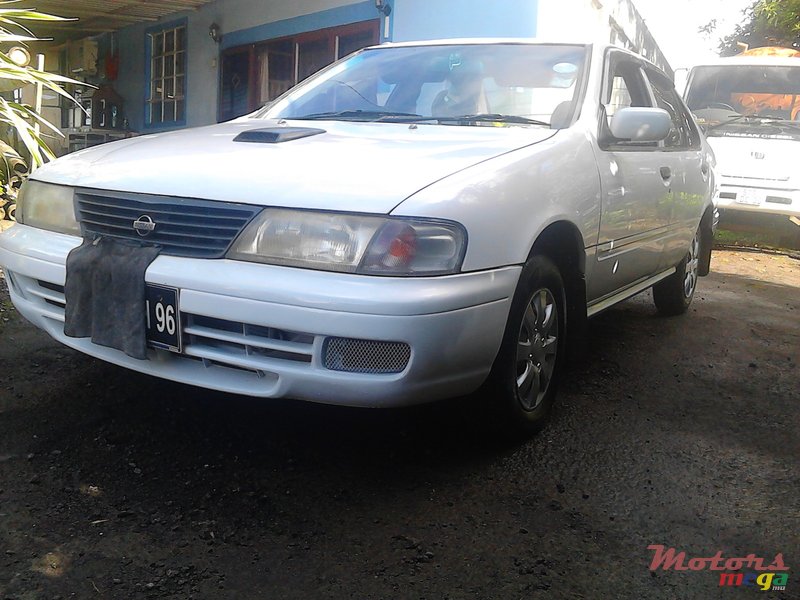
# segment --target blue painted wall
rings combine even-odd
[[[188,51],[187,76],[187,126],[199,126],[217,122],[220,53],[228,48],[319,29],[378,18],[374,0],[216,0],[196,10],[176,13],[163,18],[163,24],[186,18]],[[533,37],[536,33],[537,0],[385,0],[393,8],[386,28],[386,19],[381,18],[381,40],[406,41],[410,40],[455,37]],[[125,115],[133,130],[147,132],[144,121],[147,82],[146,31],[159,24],[149,23],[127,27],[115,34],[120,50],[120,76],[113,86],[125,99]],[[221,44],[213,42],[207,32],[212,22],[220,26],[223,36]]]
[[[226,34],[221,42],[224,49],[271,39],[285,37],[311,31],[374,19],[378,16],[373,0],[368,0],[344,6],[327,9],[314,13],[262,24]]]
[[[394,0],[392,35],[392,41],[404,41],[443,38],[476,37],[534,37],[536,33],[536,18],[538,10],[538,0]]]
[[[187,19],[187,45],[189,49],[187,67],[187,126],[200,126],[216,122],[217,114],[220,52],[227,48],[272,38],[376,18],[378,14],[373,0],[291,0],[218,0],[196,10],[179,12],[161,19],[164,24],[180,19]],[[144,121],[147,82],[146,51],[146,31],[158,24],[149,23],[127,27],[116,34],[120,50],[120,77],[113,87],[126,99],[125,112],[132,130],[147,132]],[[220,26],[223,35],[222,44],[213,43],[207,31],[213,22]]]

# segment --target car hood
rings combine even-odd
[[[457,126],[317,121],[290,121],[287,126],[322,129],[325,133],[278,143],[251,143],[233,141],[243,131],[280,126],[274,121],[242,119],[226,124],[137,137],[84,150],[61,158],[37,170],[33,178],[47,182],[86,188],[229,201],[262,205],[386,213],[417,191],[449,175],[496,156],[545,140],[555,134],[554,130],[532,127]]]

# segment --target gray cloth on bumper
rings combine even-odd
[[[160,247],[143,246],[110,238],[99,238],[94,241],[86,241],[80,246],[72,250],[67,257],[65,293],[66,302],[64,334],[70,337],[81,338],[90,337],[93,343],[123,351],[129,356],[142,360],[146,360],[146,326],[145,271],[160,252]]]

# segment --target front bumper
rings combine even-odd
[[[401,406],[473,392],[486,378],[500,345],[511,300],[522,268],[514,266],[487,271],[432,278],[386,278],[322,272],[224,260],[207,260],[160,256],[148,268],[145,281],[179,288],[184,338],[184,355],[151,348],[148,360],[138,361],[119,351],[93,344],[89,339],[68,338],[63,334],[65,263],[68,252],[81,243],[80,239],[17,224],[0,237],[0,266],[5,270],[13,303],[24,317],[65,345],[105,361],[162,378],[216,390],[259,397],[283,397],[354,406]],[[410,347],[410,357],[400,373],[373,373],[333,370],[325,354],[330,338],[405,343]]]
[[[715,202],[718,208],[725,211],[730,211],[779,215],[800,217],[800,190],[782,185],[778,186],[773,181],[724,176],[721,180],[719,191]]]

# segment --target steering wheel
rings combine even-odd
[[[730,110],[730,111],[737,112],[735,108],[727,104],[719,102],[715,102],[708,105],[707,108],[720,108]]]

